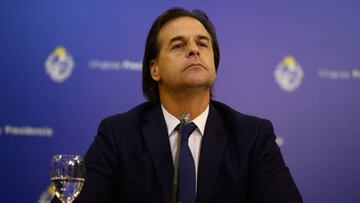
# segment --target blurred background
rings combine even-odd
[[[360,0],[279,1],[194,1],[187,0],[117,1],[105,0],[71,1],[46,1],[0,0],[0,199],[0,203],[21,202],[48,202],[54,192],[50,189],[49,162],[53,154],[67,153],[84,155],[96,135],[98,124],[104,117],[126,111],[145,100],[142,94],[141,81],[141,66],[146,35],[154,19],[168,8],[178,6],[190,9],[203,9],[217,28],[221,57],[213,99],[224,102],[240,112],[270,119],[273,123],[277,136],[277,142],[297,184],[305,202],[359,202],[360,198],[360,55]]]

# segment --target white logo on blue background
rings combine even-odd
[[[286,56],[277,66],[274,72],[274,75],[276,83],[280,86],[280,88],[286,92],[292,92],[296,90],[300,85],[304,76],[304,72],[303,72],[302,68],[295,58],[291,56]]]
[[[70,77],[74,67],[74,61],[72,57],[68,51],[63,47],[60,46],[55,49],[48,57],[45,63],[45,66],[46,72],[54,82],[59,82],[59,83],[63,82]]]

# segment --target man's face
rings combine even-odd
[[[208,90],[214,82],[216,78],[216,74],[214,60],[211,38],[210,35],[202,24],[196,19],[189,17],[180,17],[169,22],[162,27],[158,35],[159,49],[159,53],[157,58],[151,62],[151,74],[153,79],[158,82],[160,94],[177,91],[185,91],[191,89],[203,89]]]

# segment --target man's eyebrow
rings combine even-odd
[[[172,38],[171,38],[169,42],[169,44],[172,44],[173,42],[185,40],[187,38],[184,36],[177,36]],[[205,40],[209,42],[211,41],[209,37],[205,35],[198,35],[197,34],[196,39],[201,40]]]
[[[205,35],[198,35],[197,38],[201,40],[205,40],[209,42],[211,41],[209,37]]]
[[[173,44],[172,43],[177,41],[181,41],[185,39],[187,39],[183,36],[175,36],[177,37],[173,37],[171,40],[170,38],[169,44]]]

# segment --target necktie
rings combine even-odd
[[[180,158],[179,165],[179,179],[178,198],[178,202],[185,203],[195,203],[196,191],[195,186],[196,180],[195,169],[195,165],[194,160],[188,145],[188,139],[190,135],[197,127],[193,122],[186,124],[182,127],[181,136]]]

